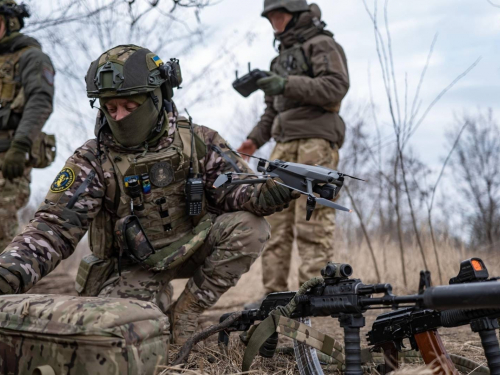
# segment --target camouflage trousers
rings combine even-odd
[[[277,292],[288,290],[287,281],[289,274],[293,244],[296,239],[300,258],[299,275],[300,284],[312,278],[320,275],[320,271],[327,263],[333,259],[334,248],[335,210],[322,206],[317,206],[310,221],[306,221],[306,197],[304,196],[292,202],[290,207],[267,218],[271,226],[271,237],[262,256],[263,281],[266,293]],[[329,168],[336,169],[339,161],[338,146],[332,147],[329,141],[314,138],[297,140],[277,144],[271,156],[271,160],[277,159],[310,165],[321,165]]]
[[[17,212],[28,203],[30,192],[30,180],[31,168],[27,168],[23,177],[11,181],[4,179],[0,170],[0,253],[2,252],[15,236],[18,231],[18,221]],[[2,158],[0,155],[0,165]]]
[[[241,211],[233,213],[228,213],[217,217],[205,243],[194,255],[185,262],[174,269],[160,272],[152,272],[136,264],[124,264],[121,277],[116,272],[104,284],[99,294],[99,297],[131,298],[155,303],[163,312],[167,312],[172,303],[173,290],[170,280],[189,278],[186,288],[197,298],[197,303],[205,308],[213,306],[226,291],[235,286],[242,275],[248,271],[250,267],[261,254],[265,244],[269,240],[270,232],[269,226],[265,219],[246,212]]]

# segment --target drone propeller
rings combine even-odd
[[[218,188],[223,185],[229,181],[229,178],[227,174],[222,174],[218,176],[218,177],[215,181],[213,185],[214,188]]]
[[[237,155],[243,155],[252,158],[256,159],[263,162],[269,162],[269,160],[252,155],[241,152],[231,149],[230,150],[230,151]]]
[[[219,175],[219,176],[213,184],[213,188],[218,188],[224,184],[229,183],[237,185],[248,184],[255,184],[265,182],[268,180],[267,175],[259,175],[248,173],[234,173],[230,172],[228,173]],[[261,177],[256,179],[244,180],[233,180],[231,177],[235,175],[244,175],[248,176]]]
[[[352,210],[335,203],[326,199],[322,198],[315,198],[316,202],[321,205],[332,208],[337,210],[351,213],[353,211]]]
[[[346,177],[356,180],[366,182],[366,180],[363,180],[363,179],[352,176],[345,174],[340,173],[340,176],[345,177]]]

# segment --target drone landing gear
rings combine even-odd
[[[307,206],[306,204],[307,211],[306,220],[309,221],[311,221],[310,220],[314,211],[316,207],[316,199],[311,196],[308,196],[307,201]]]

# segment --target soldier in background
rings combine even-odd
[[[278,142],[270,158],[312,165],[320,165],[336,170],[339,159],[339,149],[344,142],[345,124],[339,115],[340,105],[349,88],[349,80],[346,57],[342,48],[333,38],[333,34],[325,30],[325,23],[321,21],[321,12],[317,4],[308,5],[306,0],[265,0],[262,16],[269,20],[274,30],[276,40],[280,41],[279,56],[272,61],[269,77],[260,79],[257,84],[265,93],[266,108],[262,118],[237,151],[252,154],[272,138]],[[268,218],[273,232],[262,257],[263,279],[266,294],[288,290],[287,281],[289,273],[293,241],[295,232],[300,257],[299,282],[302,283],[318,275],[324,264],[333,259],[335,219],[335,212],[325,207],[317,207],[308,223],[305,219],[306,197],[302,197],[287,209]]]
[[[30,176],[32,167],[44,168],[52,162],[54,156],[55,139],[42,133],[42,129],[53,110],[54,82],[54,69],[48,56],[42,52],[40,44],[34,39],[19,32],[24,25],[24,18],[29,17],[28,9],[24,4],[18,5],[12,0],[0,0],[0,164],[0,249],[3,250],[16,234],[18,227],[17,211],[28,202],[30,191]]]
[[[195,332],[199,315],[217,302],[221,295],[234,286],[260,254],[269,236],[269,226],[263,217],[283,209],[296,195],[272,180],[260,185],[230,185],[217,189],[212,187],[219,174],[231,172],[252,173],[246,163],[229,150],[226,142],[216,131],[179,117],[172,99],[173,89],[181,84],[180,65],[176,61],[165,63],[148,49],[132,45],[121,45],[105,52],[92,63],[86,76],[87,94],[94,104],[98,99],[100,110],[96,125],[96,137],[77,149],[57,176],[34,218],[0,255],[0,292],[4,294],[25,293],[42,278],[54,270],[61,260],[70,256],[87,231],[92,254],[82,259],[76,282],[79,295],[135,299],[153,302],[164,312],[170,314],[174,342],[181,345]],[[171,281],[175,278],[189,278],[188,284],[173,307]]]

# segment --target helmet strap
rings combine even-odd
[[[159,109],[158,107],[159,101],[158,97],[153,93],[155,92],[151,92],[149,93],[152,100],[157,110]]]
[[[10,21],[10,17],[4,16],[4,20],[6,31],[6,32],[5,36],[8,37],[11,35]]]
[[[101,144],[101,139],[102,133],[104,129],[108,124],[107,119],[104,113],[99,108],[100,114],[100,126],[97,133],[97,156],[100,161],[102,155]]]

